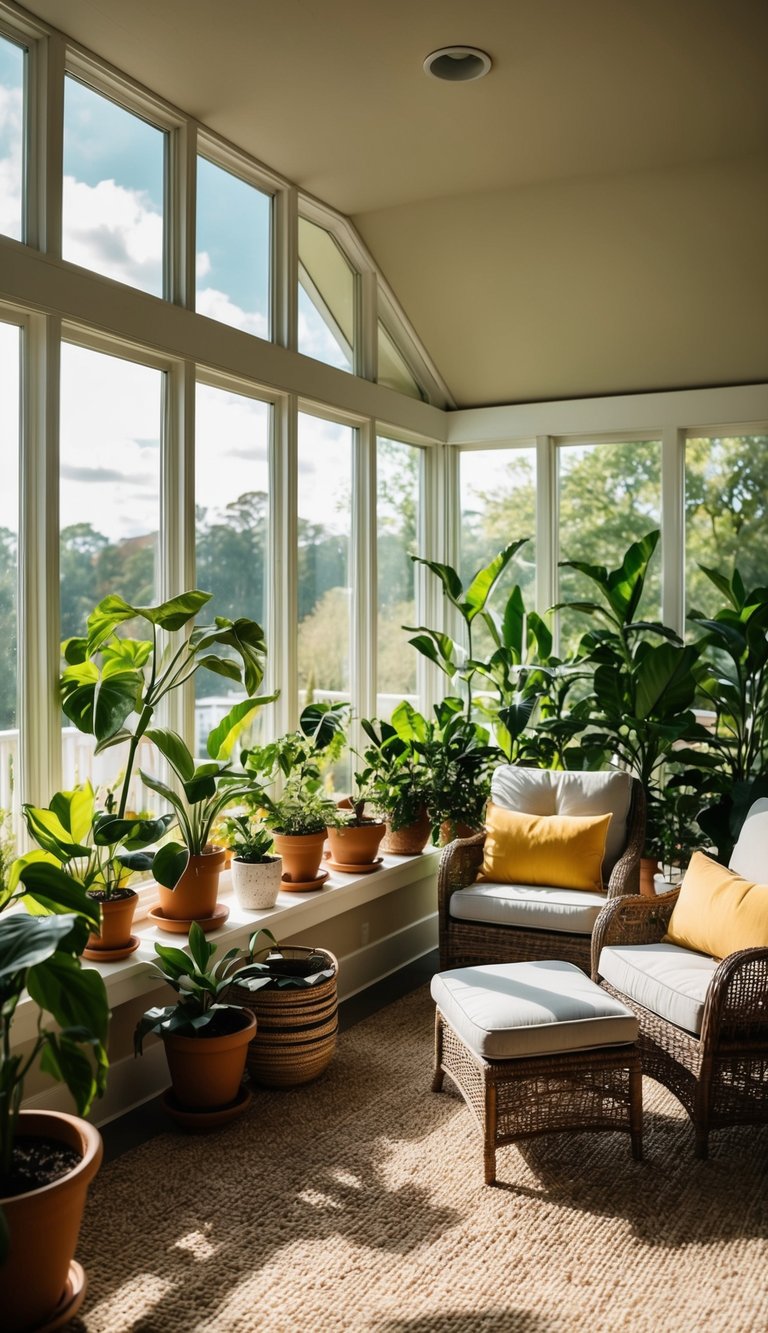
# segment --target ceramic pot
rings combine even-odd
[[[132,890],[121,890],[119,896],[100,901],[101,915],[101,931],[90,933],[86,948],[94,950],[116,950],[125,948],[130,944],[133,920],[138,900],[137,894]]]
[[[225,854],[223,849],[210,847],[201,855],[190,855],[188,865],[173,890],[158,884],[161,910],[166,917],[177,920],[206,920],[212,916],[216,907],[220,872],[224,868]]]
[[[51,1184],[0,1201],[9,1229],[9,1254],[0,1268],[0,1306],[5,1333],[47,1326],[66,1289],[70,1267],[75,1251],[89,1185],[101,1163],[103,1148],[100,1134],[91,1124],[75,1116],[57,1112],[22,1111],[19,1120],[19,1136],[55,1139],[81,1155],[81,1160],[70,1172]],[[44,1241],[44,1256],[41,1262],[41,1246]]]
[[[337,864],[355,866],[372,864],[376,860],[381,842],[387,829],[384,821],[370,819],[356,825],[328,828],[327,833],[332,861]]]
[[[252,911],[274,908],[280,887],[282,868],[282,859],[275,855],[262,862],[249,862],[234,856],[231,863],[232,885],[236,901],[242,909]]]
[[[658,870],[658,863],[655,858],[647,857],[641,857],[640,862],[640,894],[643,896],[655,897],[656,893],[654,877]]]
[[[250,1010],[232,1007],[228,1012],[241,1017],[241,1025],[234,1031],[218,1036],[184,1036],[177,1034],[166,1034],[163,1039],[174,1095],[179,1105],[188,1110],[219,1108],[230,1104],[237,1097],[243,1077],[248,1046],[256,1032],[256,1018]]]
[[[395,855],[413,855],[420,854],[424,849],[430,834],[430,822],[425,810],[418,820],[411,824],[393,831],[388,820],[385,837],[381,845],[381,851]]]
[[[310,883],[318,878],[326,836],[326,830],[315,833],[297,835],[273,834],[275,852],[282,858],[282,879],[295,883]]]

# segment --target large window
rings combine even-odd
[[[0,323],[0,473],[2,480],[0,487],[0,822],[5,812],[20,804],[17,782],[18,750],[17,680],[18,626],[17,604],[19,477],[20,329],[6,323]]]
[[[300,704],[310,699],[348,699],[350,690],[350,627],[351,605],[350,564],[351,504],[353,429],[306,413],[299,414],[298,553],[298,655]]]
[[[352,372],[354,367],[356,274],[332,235],[326,230],[304,218],[299,218],[299,320],[298,351],[328,364]]]
[[[737,566],[748,590],[764,585],[768,580],[768,435],[692,438],[686,443],[686,610],[693,609],[712,614],[723,605],[723,597],[698,566],[705,565],[729,577]]]
[[[424,396],[404,357],[381,321],[378,321],[378,373],[377,378],[379,383],[396,391],[418,399]]]
[[[107,593],[117,592],[132,605],[149,605],[157,598],[160,474],[160,440],[164,375],[156,369],[67,343],[61,348],[60,527],[61,637],[84,634],[87,614]],[[67,726],[64,732],[64,763],[65,785],[91,776],[99,783],[112,781],[120,769],[121,755],[109,749],[92,764],[86,738]],[[130,621],[124,631],[131,634]]]
[[[197,168],[197,238],[196,269],[197,285],[196,308],[200,313],[266,339],[270,337],[270,231],[271,199],[253,186],[200,155]]]
[[[269,507],[268,502],[268,457],[271,411],[267,404],[242,395],[199,383],[196,396],[196,587],[213,594],[200,619],[210,623],[215,616],[254,618],[263,627],[266,619],[265,594],[267,571]],[[243,690],[220,676],[200,670],[196,675],[195,739],[197,754],[204,754],[208,734]]]
[[[561,445],[558,450],[559,468],[559,551],[561,560],[577,560],[612,568],[619,564],[628,546],[661,525],[661,446],[659,441],[644,440],[597,444]],[[640,613],[645,619],[659,619],[661,612],[661,558],[657,549],[650,567]],[[562,568],[559,581],[559,600],[593,599],[594,588],[582,574]],[[565,652],[573,647],[590,623],[580,614],[563,612],[560,621],[561,650]]]
[[[23,201],[25,120],[25,51],[21,47],[0,36],[0,232],[17,240],[23,239],[24,206]]]
[[[377,715],[387,719],[396,705],[405,695],[415,700],[417,652],[407,643],[410,636],[402,627],[417,624],[415,581],[415,566],[410,556],[418,554],[420,449],[382,436],[377,439],[377,577],[378,599],[377,662]]]
[[[66,80],[64,108],[64,160],[62,252],[64,259],[158,296],[164,294],[163,255],[164,251],[165,133],[69,75]]]

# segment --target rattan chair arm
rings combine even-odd
[[[746,1041],[763,1040],[768,1050],[768,948],[755,947],[738,951],[726,957],[718,966],[709,985],[703,1017],[701,1039],[704,1046],[716,1047],[721,1036],[727,1035],[731,1039]]]
[[[447,929],[450,898],[454,891],[467,887],[475,881],[483,860],[483,852],[485,841],[485,831],[464,839],[456,839],[445,847],[440,858],[438,873],[438,917]]]
[[[624,851],[614,866],[606,888],[609,898],[613,899],[620,896],[639,893],[639,865],[644,848],[646,828],[647,804],[644,788],[638,779],[633,779],[628,820],[627,842]]]
[[[602,948],[612,946],[658,943],[666,932],[671,914],[679,893],[679,888],[653,898],[633,894],[610,900],[598,915],[592,934],[592,976],[595,981],[599,976],[599,959]]]

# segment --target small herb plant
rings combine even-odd
[[[264,821],[273,831],[290,836],[318,833],[338,820],[338,807],[324,789],[324,774],[341,752],[345,740],[344,730],[349,705],[314,703],[306,706],[300,716],[298,729],[270,744],[243,751],[241,759],[244,768],[257,782],[259,789],[256,799],[264,810]],[[277,782],[282,782],[281,790],[277,790]],[[258,779],[267,780],[263,786]]]
[[[222,821],[221,831],[227,845],[237,860],[252,864],[264,863],[273,860],[273,837],[254,814],[231,815]]]

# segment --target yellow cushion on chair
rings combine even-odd
[[[730,954],[749,947],[768,947],[768,884],[755,883],[740,876],[701,852],[694,852],[685,874],[664,941],[717,958],[724,958]]]
[[[532,815],[509,810],[489,802],[486,818],[486,834],[483,865],[478,879],[487,882],[538,885],[593,891],[602,889],[601,873],[607,833],[612,815],[583,816]]]

